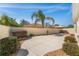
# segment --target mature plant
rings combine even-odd
[[[60,33],[64,33],[64,30],[60,30]]]
[[[52,17],[45,17],[44,12],[43,14],[42,10],[38,10],[38,11],[33,13],[31,17],[33,21],[33,18],[37,19],[35,21],[35,25],[37,22],[41,22],[42,23],[42,27],[44,27],[45,19],[52,20],[53,23],[51,24],[53,25],[55,21]]]
[[[17,52],[17,51],[19,47],[19,42],[16,38],[12,37],[5,37],[7,38],[0,39],[0,55],[3,56],[7,56]]]
[[[55,26],[59,26],[59,24],[55,24]]]
[[[23,21],[22,19],[20,25],[24,26],[22,25],[26,25],[31,24],[29,22],[23,19]]]
[[[77,43],[76,38],[73,36],[66,36],[64,41],[68,43]]]
[[[16,19],[14,19],[6,15],[2,15],[0,19],[0,24],[8,26],[20,26],[16,21]]]
[[[67,26],[65,27],[67,28],[73,28],[75,26],[71,24]]]
[[[77,43],[64,43],[63,45],[63,49],[67,54],[68,55],[74,56],[79,55],[78,51],[79,49]]]
[[[33,34],[28,35],[31,37],[35,35]]]
[[[27,39],[28,35],[26,34],[29,32],[22,30],[18,30],[20,31],[15,31],[11,32],[12,36],[15,36],[16,37],[20,40]]]
[[[62,48],[66,53],[68,55],[75,56],[79,56],[79,49],[75,36],[69,36],[65,37],[65,38],[64,42],[65,41],[63,45],[63,48]]]

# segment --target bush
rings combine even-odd
[[[63,49],[67,54],[68,55],[75,56],[79,56],[79,49],[75,36],[73,36],[69,35],[71,36],[66,36],[64,41],[66,42],[63,44]]]
[[[19,42],[16,38],[12,37],[5,37],[7,38],[0,39],[0,55],[3,56],[7,56],[12,54],[16,52],[17,52],[17,50],[19,47]]]
[[[77,43],[64,43],[63,45],[63,49],[67,54],[68,55],[74,56],[79,55],[78,50],[79,49]]]
[[[75,26],[71,24],[66,27],[67,28],[73,28]]]
[[[66,30],[60,30],[60,33],[68,34],[70,33]]]
[[[17,31],[15,31],[11,33],[12,35],[13,36],[17,36],[15,37],[21,36],[19,37],[23,36],[27,36],[27,31],[21,30]]]
[[[27,36],[27,31],[21,30],[17,30],[19,31],[15,31],[11,33],[13,37],[14,36],[16,37],[20,40],[24,40],[27,39],[28,35]]]
[[[77,43],[76,38],[73,36],[66,36],[64,41],[66,42],[73,43]]]
[[[64,30],[60,30],[60,33],[64,33]]]
[[[75,53],[76,51],[75,56],[79,56],[79,47],[75,50]]]

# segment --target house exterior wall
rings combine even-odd
[[[74,23],[76,23],[78,21],[79,15],[79,3],[73,3],[72,6],[72,14]]]
[[[75,34],[76,32],[78,35],[79,29],[79,22],[78,24],[79,20],[79,3],[73,3],[72,6],[72,13],[74,25]]]

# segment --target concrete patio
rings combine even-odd
[[[47,35],[45,36],[40,36],[32,37],[32,38],[25,41],[23,43],[21,46],[21,50],[22,49],[28,50],[28,55],[26,56],[41,56],[50,51],[52,51],[62,48],[63,40],[64,40],[64,36],[60,36],[52,35]],[[19,55],[20,55],[20,54],[19,53]]]

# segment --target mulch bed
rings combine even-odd
[[[47,52],[44,56],[69,56],[61,49],[59,49],[59,50]]]

